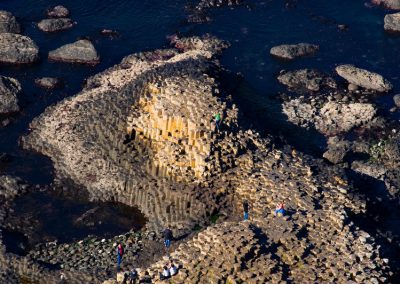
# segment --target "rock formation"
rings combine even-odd
[[[57,5],[57,6],[51,8],[47,10],[47,16],[51,18],[64,18],[68,17],[70,13],[68,9],[65,7],[61,5]]]
[[[35,84],[40,87],[45,89],[49,89],[49,90],[61,87],[63,86],[63,83],[61,79],[57,78],[47,77],[42,77],[44,78],[39,78],[35,79]]]
[[[297,44],[290,44],[292,45],[287,44],[276,46],[271,48],[270,53],[272,55],[283,59],[292,60],[301,57],[315,54],[319,49],[319,46],[317,45],[306,43],[301,43]]]
[[[380,92],[386,92],[390,91],[393,87],[391,83],[380,75],[363,69],[358,68],[352,65],[341,65],[337,67],[336,66],[336,70],[337,74],[347,80],[350,83],[359,86],[363,88],[372,90]]]
[[[73,43],[65,45],[55,50],[49,52],[48,56],[49,60],[70,63],[77,63],[94,65],[99,63],[100,58],[95,48],[92,43],[88,40],[80,40]]]
[[[39,50],[37,46],[33,40],[26,36],[16,34],[8,33],[0,33],[0,63],[19,64],[24,64],[36,62],[39,58],[38,54]]]
[[[395,13],[393,14],[389,14],[385,16],[384,21],[384,28],[386,31],[395,32],[400,32],[400,13]]]
[[[76,24],[71,19],[67,18],[58,18],[56,19],[45,19],[39,22],[38,24],[38,28],[43,31],[46,32],[54,32],[66,30],[71,28]]]
[[[0,114],[7,114],[20,111],[19,110],[18,101],[17,95],[21,90],[22,89],[20,84],[16,79],[2,76],[0,76]]]
[[[279,82],[285,85],[292,91],[299,93],[307,92],[312,91],[320,91],[324,88],[329,88],[334,89],[337,87],[336,83],[334,79],[319,71],[311,69],[299,69],[301,70],[289,71],[281,71],[277,78]]]
[[[376,5],[380,5],[388,9],[396,10],[400,10],[400,0],[371,0],[372,3]]]
[[[15,17],[9,12],[0,10],[0,33],[20,33],[21,31],[20,26]]]

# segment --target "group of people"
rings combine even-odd
[[[277,216],[284,216],[288,213],[287,212],[285,208],[285,204],[282,202],[278,204],[274,212],[274,215]],[[249,218],[249,204],[247,200],[244,200],[243,202],[244,220],[248,220]]]
[[[164,280],[168,279],[173,276],[177,274],[178,272],[178,268],[175,264],[171,262],[171,263],[168,267],[168,264],[163,267],[163,271],[161,272],[160,273],[160,280]]]

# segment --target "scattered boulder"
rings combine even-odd
[[[307,43],[298,43],[300,44],[288,45],[287,44],[276,46],[271,48],[270,53],[270,54],[279,58],[291,60],[296,59],[296,58],[305,56],[312,55],[318,51],[320,46]]]
[[[394,104],[397,106],[395,107],[399,107],[400,109],[400,94],[396,94],[393,98]]]
[[[64,18],[69,16],[70,14],[69,10],[65,7],[61,5],[57,5],[57,6],[51,8],[47,10],[47,16],[51,18]]]
[[[110,29],[109,29],[103,28],[105,29],[102,29],[100,33],[105,36],[112,37],[118,37],[120,35],[118,31]]]
[[[335,89],[337,86],[336,82],[332,78],[321,72],[316,70],[310,69],[299,69],[301,70],[289,71],[281,71],[280,75],[277,78],[280,83],[285,85],[291,90],[296,92],[301,93],[305,91],[318,91],[325,87],[327,87]]]
[[[393,87],[391,83],[380,75],[376,73],[371,72],[364,69],[361,69],[349,64],[341,65],[336,68],[336,72],[350,83],[366,89],[374,90],[380,92],[386,92],[390,91]]]
[[[0,33],[20,33],[21,31],[20,26],[16,19],[10,12],[6,11],[0,10]]]
[[[54,32],[66,30],[72,28],[75,24],[75,22],[68,18],[58,18],[56,19],[45,19],[39,22],[38,24],[38,28],[43,31],[46,32]]]
[[[395,32],[400,32],[400,13],[395,13],[393,14],[389,14],[385,16],[384,21],[384,28],[386,31]]]
[[[49,59],[53,61],[57,61],[71,63],[95,64],[99,63],[100,59],[98,54],[95,48],[92,43],[88,40],[80,40],[73,43],[65,45],[55,50],[49,52]]]
[[[17,95],[21,90],[22,89],[20,84],[16,79],[8,77],[0,76],[0,114],[6,114],[11,113],[18,112],[19,110]]]
[[[47,77],[42,77],[44,78],[39,78],[35,79],[35,84],[40,87],[46,89],[54,89],[60,87],[62,87],[63,83],[61,79],[57,78]]]
[[[0,33],[0,63],[20,64],[24,64],[36,62],[39,58],[39,49],[33,40],[26,36],[16,34],[8,33]]]
[[[350,149],[350,142],[342,140],[339,137],[335,136],[334,137],[330,137],[327,144],[328,148],[326,152],[322,156],[329,161],[334,164],[338,164],[344,162],[344,159]]]

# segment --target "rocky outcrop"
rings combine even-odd
[[[49,60],[62,62],[73,63],[78,63],[94,65],[100,62],[100,58],[95,48],[92,43],[88,40],[80,40],[71,44],[67,44],[55,50],[49,52]]]
[[[311,69],[299,69],[301,70],[289,71],[281,71],[277,78],[280,83],[285,85],[292,91],[299,93],[307,92],[312,91],[319,91],[325,88],[329,88],[334,89],[337,87],[336,83],[334,79],[319,71]]]
[[[76,24],[71,19],[67,18],[58,18],[56,19],[45,19],[39,22],[38,24],[38,28],[43,31],[46,32],[54,32],[66,30],[71,28]]]
[[[372,104],[364,103],[346,103],[329,101],[325,103],[318,103],[315,101],[310,101],[304,98],[297,98],[283,103],[283,113],[287,116],[289,121],[304,128],[313,128],[325,135],[330,136],[347,132],[355,127],[363,125],[371,121],[374,117],[376,113],[376,109]]]
[[[49,90],[61,87],[63,86],[63,83],[61,79],[57,78],[47,77],[42,77],[44,78],[39,78],[35,79],[35,84],[40,87],[45,89],[49,89]]]
[[[373,4],[378,5],[380,5],[388,9],[396,10],[400,10],[400,0],[371,0]]]
[[[300,57],[312,55],[316,53],[319,49],[319,46],[317,45],[306,43],[301,43],[297,44],[290,44],[292,45],[287,44],[276,46],[271,48],[270,53],[272,55],[279,58],[290,60],[292,60]]]
[[[400,32],[400,13],[396,13],[394,14],[389,14],[385,16],[384,21],[384,28],[386,31],[395,32]]]
[[[39,50],[37,46],[33,40],[26,36],[16,34],[8,33],[0,33],[0,63],[19,64],[24,64],[36,62],[39,58],[38,54]]]
[[[366,70],[358,68],[352,65],[341,65],[336,68],[336,72],[350,83],[358,86],[363,88],[373,90],[379,92],[386,92],[390,91],[393,87],[391,83],[380,75]]]
[[[10,12],[6,11],[0,10],[0,33],[20,33],[21,31],[20,25],[19,24],[16,19]]]
[[[65,18],[69,16],[70,14],[69,10],[65,7],[61,5],[57,5],[57,6],[51,8],[47,10],[47,16],[51,18]]]
[[[350,150],[351,144],[349,141],[343,140],[336,136],[334,137],[329,137],[328,142],[327,151],[324,152],[323,157],[329,161],[334,164],[338,164],[344,162],[345,157],[348,153]]]
[[[0,76],[0,114],[7,114],[20,111],[19,110],[18,101],[17,95],[21,90],[22,89],[20,84],[16,79],[8,77]]]

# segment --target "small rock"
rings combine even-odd
[[[299,57],[311,55],[315,53],[319,50],[319,46],[307,43],[300,43],[298,44],[290,45],[286,45],[286,44],[273,47],[270,51],[270,54],[279,58],[291,60]]]
[[[62,87],[63,84],[61,79],[57,78],[47,77],[42,77],[44,78],[39,78],[35,79],[35,84],[40,87],[46,89],[54,89],[60,87]]]
[[[57,61],[71,63],[77,63],[90,64],[94,65],[99,63],[100,59],[92,43],[88,40],[79,40],[79,41],[69,44],[63,46],[55,50],[49,52],[49,59],[53,61]]]
[[[357,85],[350,83],[348,86],[348,90],[352,92],[357,91],[359,87]]]
[[[396,94],[393,98],[394,104],[397,106],[395,107],[399,107],[400,109],[400,94]]]
[[[65,7],[61,5],[58,5],[54,7],[47,10],[47,16],[53,18],[63,18],[68,17],[70,13],[68,9]]]
[[[17,95],[21,90],[22,89],[20,84],[16,79],[2,76],[0,76],[0,114],[7,114],[9,113],[18,112],[19,110]]]
[[[347,80],[348,82],[366,89],[374,90],[380,92],[388,92],[393,88],[392,84],[380,75],[363,69],[358,68],[352,65],[341,65],[337,67],[336,66],[336,70],[337,74]]]
[[[15,17],[9,12],[0,10],[0,33],[20,33],[21,31],[19,23],[17,22]]]
[[[68,18],[58,18],[56,19],[45,19],[39,22],[38,24],[38,28],[43,31],[46,32],[54,32],[66,30],[72,28],[75,24],[75,22]]]

